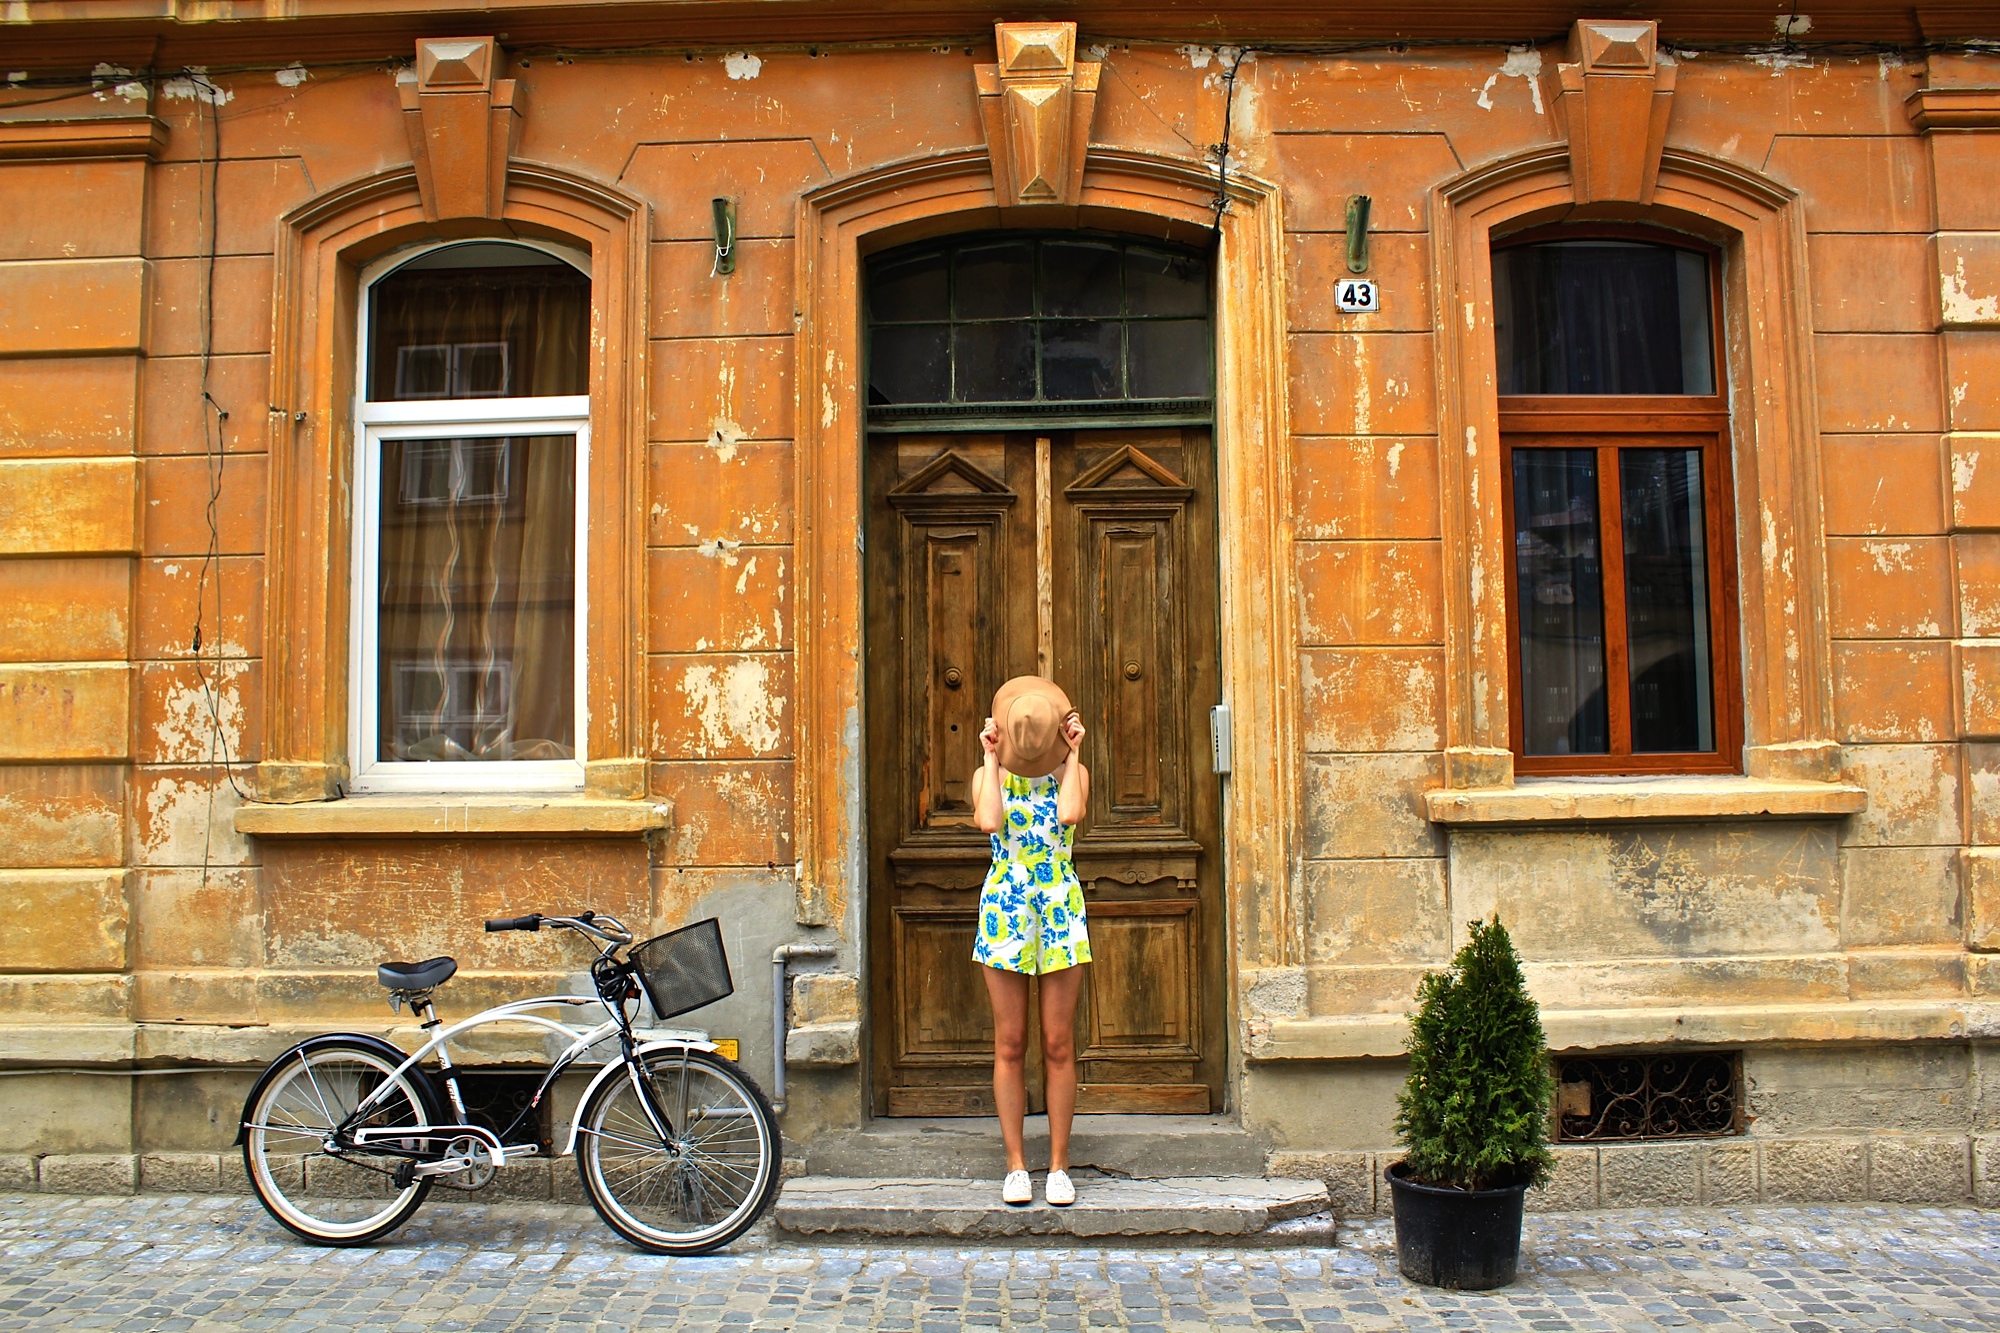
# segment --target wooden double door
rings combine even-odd
[[[1223,934],[1218,777],[1213,773],[1208,711],[1220,700],[1215,459],[1208,429],[1176,427],[1073,432],[871,436],[866,465],[866,729],[873,1096],[877,1115],[991,1115],[992,1018],[980,968],[971,961],[978,899],[991,851],[973,821],[970,781],[981,760],[977,737],[998,684],[1017,674],[1046,674],[1062,684],[1084,719],[1093,798],[1074,848],[1093,950],[1077,1018],[1080,1112],[1204,1113],[1221,1109]],[[1043,1104],[1037,1041],[1030,1040],[1029,1107]]]

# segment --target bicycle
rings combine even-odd
[[[616,1037],[620,1051],[589,1082],[558,1156],[575,1154],[585,1193],[604,1222],[632,1244],[657,1253],[694,1256],[727,1245],[757,1222],[775,1193],[781,1158],[776,1118],[759,1086],[700,1033],[656,1030],[642,1041],[632,1026],[636,1002],[644,998],[664,1020],[727,996],[732,990],[718,924],[713,918],[634,945],[632,932],[614,917],[587,911],[576,917],[532,915],[486,920],[486,931],[566,929],[595,942],[594,996],[550,995],[502,1004],[446,1028],[434,1010],[433,993],[457,971],[449,956],[377,968],[394,1010],[408,1004],[428,1039],[414,1054],[366,1033],[330,1033],[308,1039],[280,1055],[262,1074],[248,1095],[238,1136],[252,1188],[273,1219],[303,1239],[328,1246],[364,1245],[398,1229],[439,1183],[458,1189],[482,1189],[498,1171],[543,1152],[540,1143],[509,1143],[560,1077],[597,1045]],[[468,1119],[449,1042],[476,1028],[502,1022],[533,1024],[568,1041],[513,1124],[497,1133]],[[585,1029],[539,1011],[601,1005],[607,1020]],[[422,1064],[435,1053],[438,1078]]]

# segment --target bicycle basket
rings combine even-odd
[[[718,1001],[734,992],[718,918],[710,918],[634,945],[628,953],[657,1018],[665,1020]]]

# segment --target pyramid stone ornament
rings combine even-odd
[[[978,97],[992,163],[995,191],[1003,206],[1076,204],[1079,197],[1100,70],[1098,63],[1075,61],[1075,24],[1067,22],[1007,23],[996,23],[997,64],[975,66]]]
[[[500,217],[504,208],[507,169],[525,108],[524,90],[512,79],[498,77],[502,55],[492,37],[424,39],[416,43],[414,72],[405,72],[398,86],[425,215],[432,220]]]
[[[1660,59],[1656,24],[1649,21],[1577,20],[1570,33],[1569,60],[1555,64],[1548,110],[1557,135],[1568,139],[1576,202],[1650,204],[1656,187],[1678,67],[1670,59]]]

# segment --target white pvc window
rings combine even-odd
[[[584,773],[589,407],[587,390],[589,278],[581,256],[528,245],[474,241],[396,256],[365,275],[358,365],[350,731],[353,788],[358,791],[557,790],[581,788]]]

